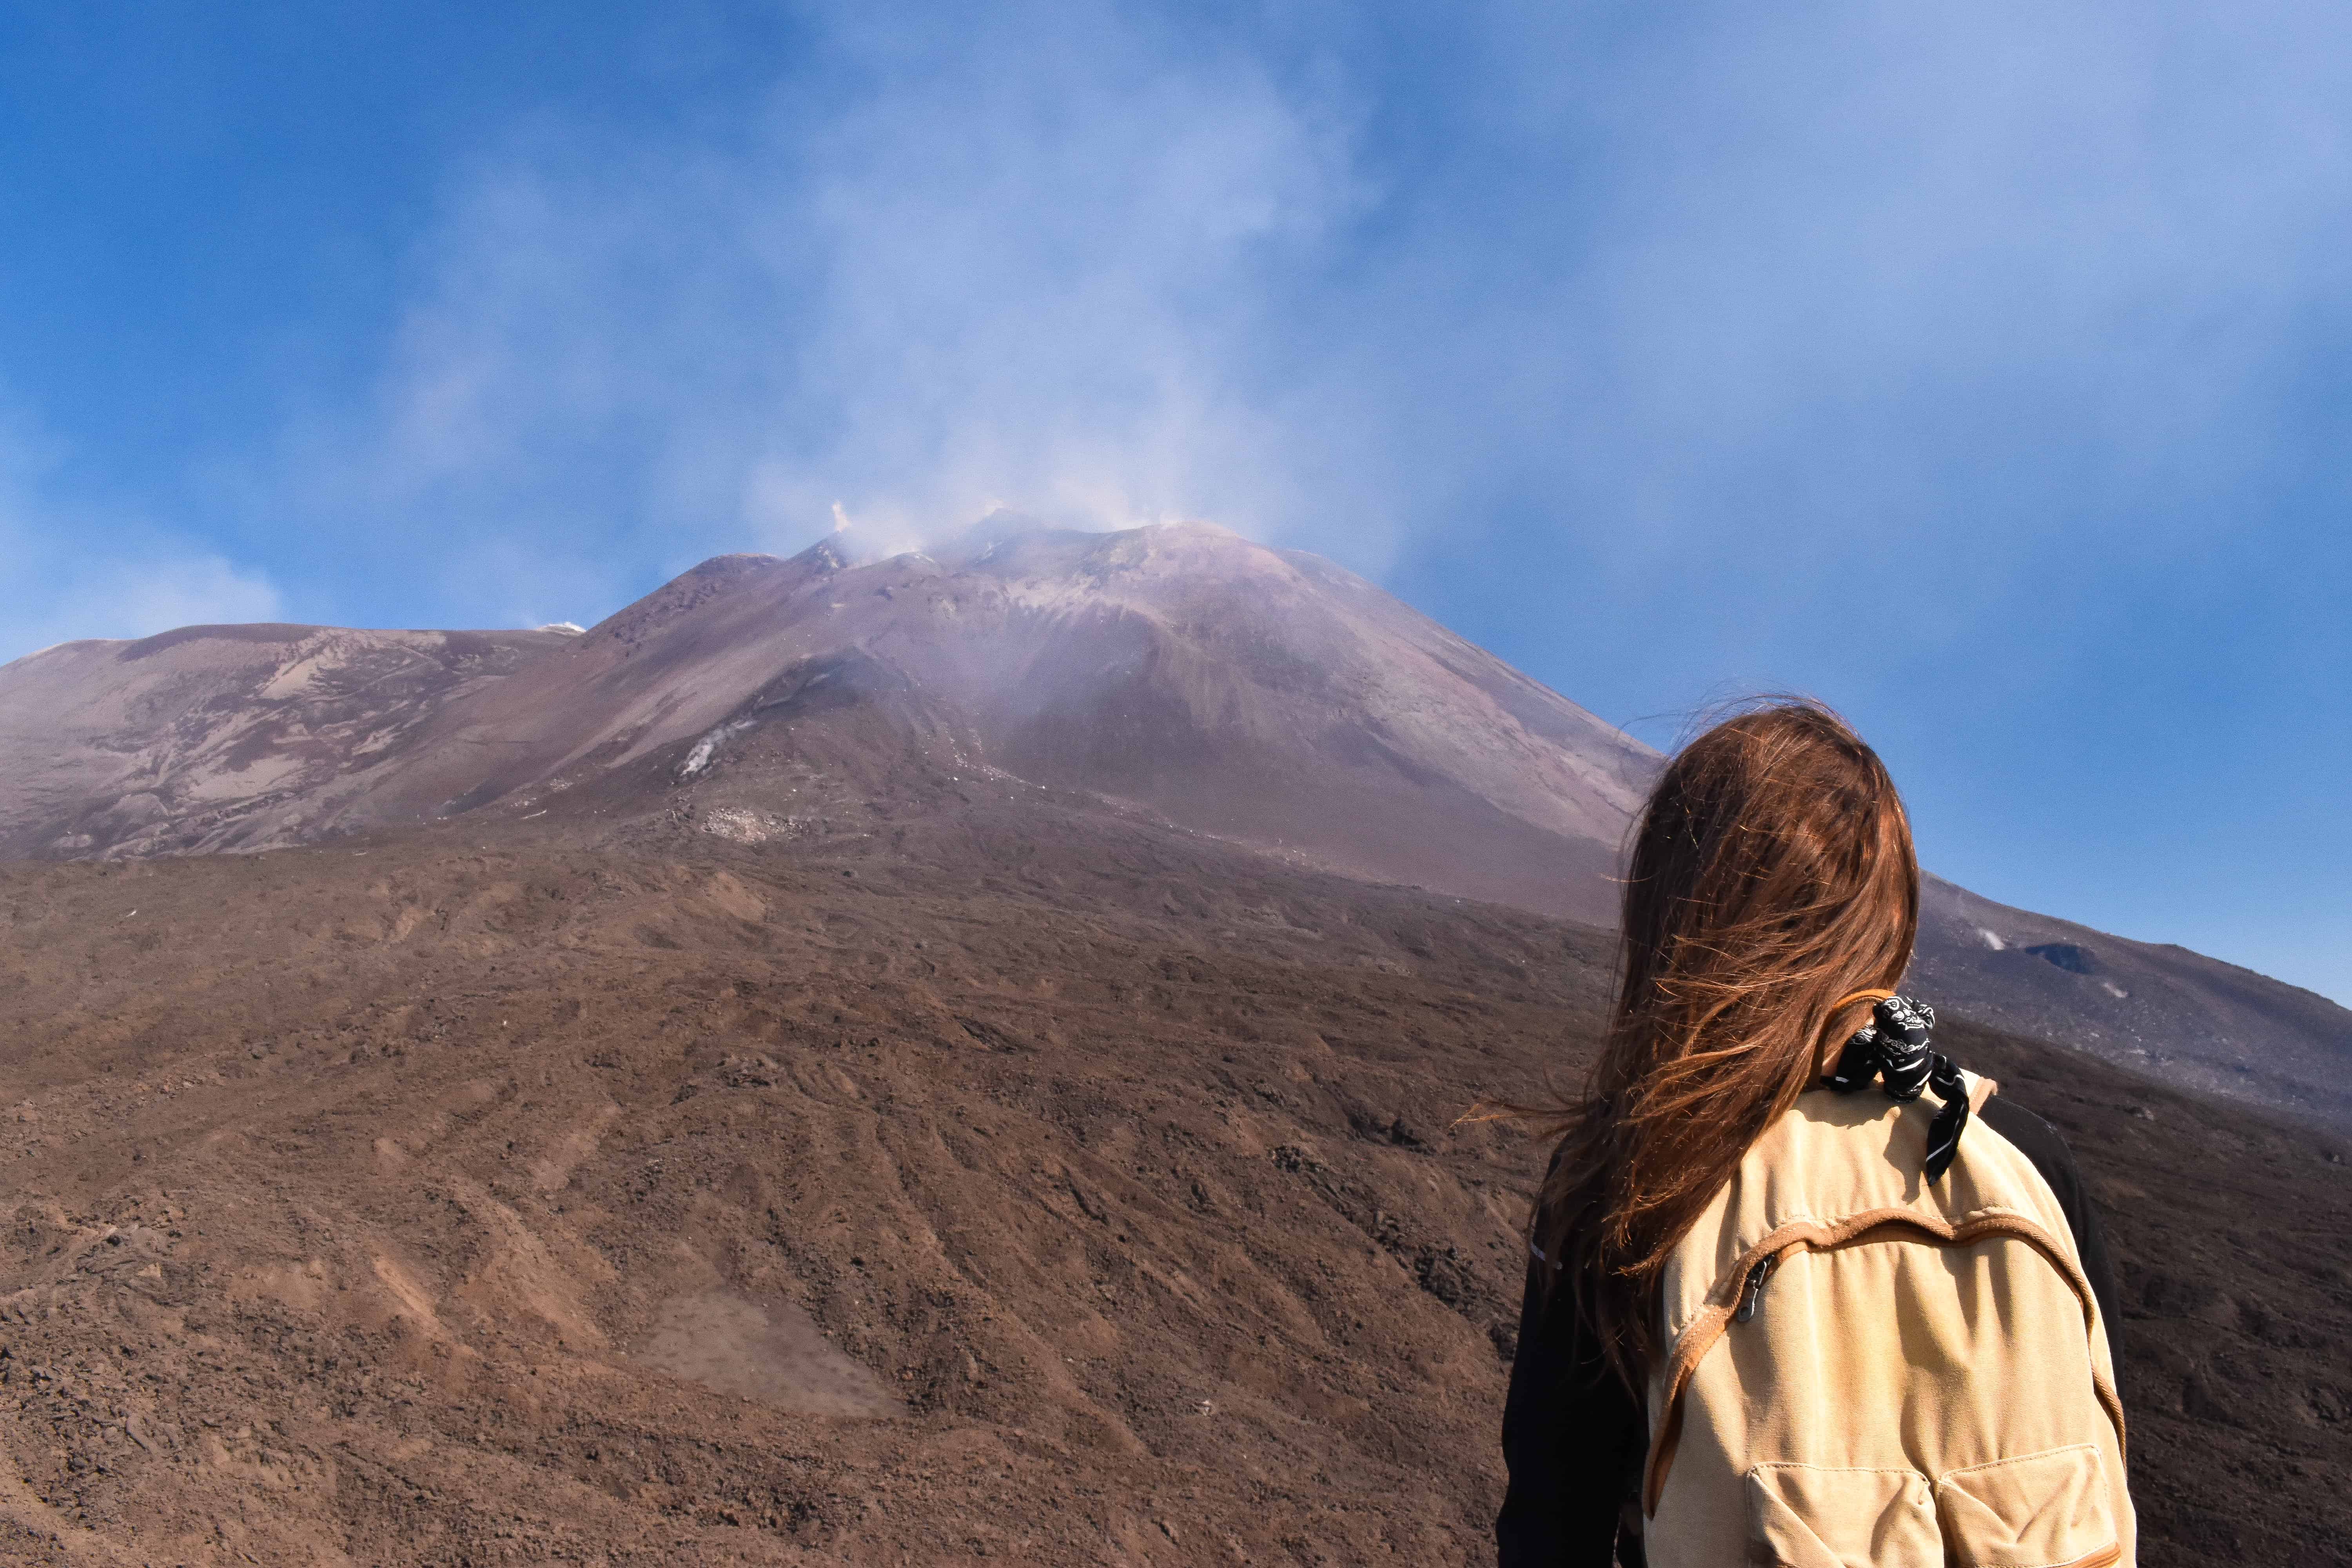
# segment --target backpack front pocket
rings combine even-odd
[[[1953,1563],[1963,1568],[2105,1568],[2120,1555],[2120,1542],[2101,1453],[2086,1443],[1948,1472],[1937,1479],[1934,1496]]]
[[[1746,1473],[1749,1562],[1779,1568],[1942,1568],[1944,1549],[1926,1478],[1908,1468],[1832,1468],[1774,1462],[1755,1466]]]

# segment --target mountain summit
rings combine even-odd
[[[515,632],[362,632],[304,626],[194,626],[131,643],[67,643],[0,669],[0,854],[19,858],[118,858],[275,847],[446,824],[594,832],[698,830],[743,843],[802,843],[987,801],[1003,809],[1045,798],[1169,832],[1213,837],[1307,868],[1605,924],[1622,836],[1661,762],[1656,752],[1332,563],[1194,523],[1083,534],[997,517],[948,548],[883,554],[839,534],[789,558],[729,554],[705,563],[592,628]],[[2352,1097],[2340,1085],[2352,1015],[2310,994],[2178,949],[2144,945],[2000,906],[1930,879],[1917,982],[1959,1010],[2180,1082],[2352,1125]]]
[[[860,565],[833,539],[790,558],[735,554],[709,561],[583,634],[363,634],[299,627],[196,627],[133,644],[68,644],[0,670],[0,717],[14,761],[0,771],[0,847],[23,857],[263,848],[474,814],[561,811],[575,787],[606,816],[662,807],[674,786],[694,781],[782,807],[791,798],[741,776],[740,758],[785,749],[801,770],[841,768],[876,791],[912,786],[912,774],[991,776],[1090,794],[1165,821],[1333,869],[1589,919],[1606,919],[1616,843],[1656,763],[1654,752],[1355,576],[1313,555],[1268,549],[1212,526],[1182,524],[1107,533],[984,531],[939,555],[908,552]],[[472,639],[432,673],[411,645],[437,636]],[[373,724],[343,711],[354,692],[375,693]],[[386,667],[391,647],[419,668]]]

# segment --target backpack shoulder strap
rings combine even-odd
[[[1652,1436],[1643,1488],[1644,1512],[1654,1512],[1681,1436],[1684,1397],[1696,1371],[1782,1260],[1799,1250],[1827,1251],[1906,1234],[1961,1246],[2001,1236],[2024,1242],[2063,1279],[2083,1314],[2097,1394],[2121,1443],[2125,1418],[2114,1388],[2107,1335],[2062,1206],[2025,1155],[1988,1126],[1972,1128],[1963,1153],[1942,1180],[1923,1179],[1923,1155],[1930,1135],[1927,1108],[1878,1098],[1809,1092],[1751,1148],[1736,1174],[1677,1248],[1662,1281],[1663,1354],[1649,1388]],[[1997,1088],[1990,1080],[1967,1074],[1969,1103],[1978,1110]]]

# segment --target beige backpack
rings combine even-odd
[[[2058,1200],[2023,1153],[1980,1121],[1969,1121],[1940,1178],[1925,1175],[1932,1105],[1814,1089],[1766,1132],[1673,1257],[1663,1277],[1664,1342],[1648,1390],[1651,1439],[1642,1488],[1644,1542],[1651,1568],[1724,1568],[1742,1563],[1803,1568],[2105,1568],[2135,1563],[2135,1518],[2126,1484],[2123,1414],[2114,1390],[2109,1340]],[[1938,1062],[1951,1089],[1979,1109],[1996,1086]]]

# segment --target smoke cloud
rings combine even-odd
[[[649,543],[669,565],[717,549],[789,548],[833,526],[838,507],[865,534],[913,540],[966,524],[999,505],[1089,527],[1210,514],[1265,533],[1313,503],[1297,466],[1278,303],[1291,279],[1319,265],[1370,198],[1352,163],[1355,110],[1339,85],[1282,73],[1231,39],[1201,41],[1117,5],[965,7],[917,17],[887,5],[818,18],[808,58],[727,122],[647,142],[575,123],[531,126],[468,169],[414,261],[418,282],[367,428],[311,430],[301,470],[318,505],[396,518],[474,517],[551,556],[641,555]]]
[[[1088,526],[1197,515],[1379,570],[1433,542],[1533,523],[1570,537],[1593,573],[1628,585],[1693,560],[1796,594],[1862,564],[1929,572],[1948,595],[1955,633],[2063,524],[2161,550],[2209,536],[2214,501],[2276,468],[2310,344],[2342,335],[2328,281],[2346,223],[2351,22],[2326,7],[2031,10],[1475,5],[1255,12],[1066,0],[982,7],[814,7],[767,89],[652,131],[581,117],[536,119],[467,161],[409,260],[412,283],[383,376],[364,414],[303,430],[289,469],[308,510],[378,520],[386,539],[454,521],[442,592],[462,595],[538,561],[537,592],[605,595],[716,549],[795,546],[845,513],[877,534],[934,535],[1000,505]],[[571,607],[533,598],[483,609],[550,616]]]

